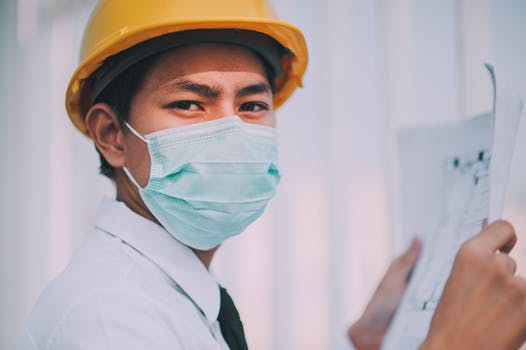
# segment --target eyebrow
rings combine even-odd
[[[205,84],[201,84],[187,80],[183,79],[181,80],[177,80],[167,86],[167,89],[171,90],[180,89],[192,92],[206,98],[217,98],[221,93],[220,89]],[[259,84],[254,84],[244,87],[237,92],[235,96],[239,98],[261,93],[268,93],[272,94],[272,89],[269,84],[265,83],[257,83]]]
[[[168,85],[168,89],[171,90],[178,89],[182,89],[188,91],[193,92],[203,97],[210,98],[217,98],[220,94],[220,90],[216,88],[203,84],[201,84],[186,80],[178,80]]]
[[[269,84],[265,83],[258,83],[260,84],[255,84],[247,86],[243,88],[239,91],[237,92],[236,97],[243,97],[256,94],[263,93],[268,93],[272,94],[272,90]]]

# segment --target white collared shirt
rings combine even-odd
[[[98,349],[155,350],[199,349],[224,350],[229,348],[223,338],[217,321],[220,305],[220,295],[217,283],[191,249],[177,241],[160,226],[130,210],[124,203],[104,198],[99,208],[93,232],[75,254],[67,268],[45,289],[31,313],[18,344],[17,350],[63,350]],[[344,332],[330,349],[337,350],[350,350],[354,349]]]
[[[220,306],[220,295],[217,283],[191,249],[178,242],[159,225],[134,213],[124,203],[105,199],[99,208],[94,231],[75,254],[65,271],[46,288],[31,313],[18,345],[18,349],[60,350],[93,349],[156,349],[160,350],[193,349],[229,349],[222,336],[217,319]]]

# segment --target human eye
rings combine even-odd
[[[184,100],[180,101],[176,101],[171,103],[166,106],[167,108],[176,109],[187,111],[202,111],[203,109],[200,103],[195,101],[187,100]]]
[[[245,102],[240,105],[239,110],[241,112],[255,112],[266,111],[269,109],[267,105],[267,104],[259,102]]]

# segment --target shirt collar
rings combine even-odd
[[[95,226],[101,230],[117,237],[138,251],[156,264],[179,285],[188,296],[202,311],[210,324],[217,320],[220,304],[220,297],[218,285],[207,269],[192,250],[175,239],[161,226],[135,213],[123,203],[109,198],[104,198],[98,209]]]

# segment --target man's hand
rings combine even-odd
[[[392,318],[399,304],[406,287],[411,272],[415,264],[420,253],[421,247],[420,242],[416,239],[414,239],[408,251],[394,260],[384,276],[362,316],[354,325],[349,328],[348,335],[356,348],[362,350],[375,349],[379,349]]]
[[[497,221],[462,246],[457,255],[449,278],[431,324],[429,333],[421,348],[422,350],[435,349],[518,349],[526,338],[526,279],[515,275],[516,263],[508,254],[516,242],[516,235],[512,226],[505,221]]]

